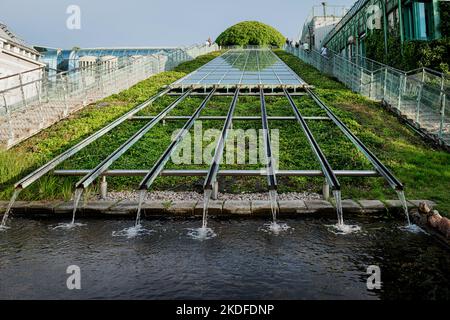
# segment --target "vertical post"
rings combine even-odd
[[[61,74],[60,79],[63,84],[63,99],[65,108],[64,109],[64,117],[66,117],[68,115],[69,107],[67,99],[67,89],[66,85],[67,85],[64,79],[61,77],[63,77]]]
[[[22,98],[23,106],[27,108],[28,107],[25,94],[24,86],[23,82],[22,73],[21,73],[17,76],[19,76],[20,87],[21,93]]]
[[[323,199],[325,200],[329,200],[330,198],[330,186],[326,180],[325,181],[323,185]]]
[[[108,184],[106,178],[106,176],[102,176],[104,177],[101,177],[100,190],[101,195],[101,199],[104,200],[107,198],[107,188]]]
[[[439,137],[442,141],[443,135],[444,126],[445,118],[446,98],[446,94],[443,94],[442,97],[441,102],[441,106],[440,117],[441,115],[440,124]]]
[[[12,124],[11,117],[11,113],[7,103],[7,101],[4,93],[2,94],[4,105],[4,106],[6,113],[6,118],[8,126],[8,138],[6,143],[7,147],[13,143],[14,137]]]
[[[415,120],[417,124],[419,124],[420,118],[420,110],[422,97],[423,89],[423,83],[420,84],[420,86],[417,101],[416,114],[416,118]]]
[[[402,5],[402,0],[398,0],[398,7],[399,23],[399,27],[401,46],[401,53],[403,56],[403,52],[404,34],[403,22]]]
[[[211,198],[214,200],[217,200],[218,199],[219,189],[219,185],[218,181],[215,181],[214,184],[213,191],[212,189],[212,194]]]
[[[398,102],[397,109],[400,110],[401,110],[402,96],[402,90],[403,84],[402,86],[405,77],[402,73],[399,77],[399,81],[398,94]]]
[[[42,129],[44,126],[45,121],[44,114],[43,105],[44,104],[40,103],[41,97],[40,99],[40,95],[38,92],[38,96],[39,102],[38,104],[40,112],[40,118],[39,129]],[[37,82],[36,83],[35,82],[37,90],[38,89]]]
[[[374,80],[374,74],[372,70],[371,74],[370,87],[369,98],[372,98],[373,96]]]
[[[383,100],[386,102],[387,87],[387,83],[388,69],[389,68],[385,67],[384,78],[383,96]]]
[[[85,73],[83,69],[80,69],[81,77],[82,83],[83,101],[83,105],[86,106],[87,104],[87,86],[85,77]]]
[[[360,67],[360,81],[359,88],[360,86],[359,93],[362,94],[363,90],[363,69],[364,68]]]

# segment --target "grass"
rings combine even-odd
[[[438,203],[440,209],[445,215],[450,212],[449,192],[450,188],[450,154],[427,146],[422,140],[378,104],[350,91],[337,81],[325,76],[293,56],[278,50],[278,55],[307,82],[316,86],[316,92],[350,128],[394,173],[406,185],[408,198],[433,200]],[[219,55],[215,52],[181,65],[174,70],[154,76],[121,93],[107,98],[90,106],[6,152],[0,152],[0,199],[8,200],[12,193],[12,185],[19,179],[153,95],[164,86],[189,73]],[[332,123],[325,121],[310,121],[309,125],[334,170],[353,169],[372,169],[371,165]],[[172,133],[184,125],[185,121],[176,121],[156,126],[111,167],[111,169],[150,169],[171,142]],[[279,129],[280,169],[319,170],[319,166],[299,125],[295,123],[271,121],[271,129]],[[146,123],[142,121],[127,121],[62,164],[60,169],[92,169]],[[345,198],[393,200],[396,196],[382,178],[340,178]],[[77,179],[48,176],[44,177],[22,193],[20,199],[29,200],[70,198]],[[237,193],[246,192],[262,192],[267,190],[265,178],[228,177],[219,179],[222,191]],[[203,182],[202,178],[186,178],[165,177],[156,179],[153,189],[181,191],[188,190],[201,191]],[[280,192],[300,191],[321,192],[323,178],[279,178]],[[294,115],[285,98],[267,97],[268,116]],[[235,115],[260,115],[260,109],[258,97],[240,97]],[[226,115],[232,98],[215,96],[201,115]],[[324,112],[309,97],[294,97],[296,102],[304,116],[323,116]],[[116,177],[108,179],[110,190],[128,190],[136,188],[141,179]],[[202,101],[201,97],[188,97],[170,115],[191,115]],[[138,115],[155,115],[173,101],[175,97],[163,97]],[[168,161],[167,169],[207,169],[208,165],[201,161],[197,164],[181,165]],[[261,122],[234,122],[234,129],[261,129]],[[206,133],[210,129],[222,129],[223,121],[202,121],[202,132]],[[259,169],[260,165],[248,164],[222,165],[223,169]],[[202,142],[206,154],[211,154],[217,137],[211,136]],[[195,159],[193,148],[194,141],[185,140],[183,155]],[[95,183],[87,193],[94,196],[99,190]]]

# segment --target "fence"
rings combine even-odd
[[[0,78],[0,148],[9,148],[57,122],[87,105],[103,98],[122,91],[155,74],[172,69],[181,63],[195,58],[200,55],[218,50],[218,45],[209,46],[205,45],[195,45],[190,47],[176,49],[168,55],[160,55],[125,57],[96,61],[77,69],[61,73],[51,72],[54,70],[37,69],[11,76]]]
[[[402,71],[363,57],[357,56],[350,60],[339,55],[332,53],[326,57],[314,50],[305,51],[301,48],[286,47],[286,51],[296,56],[305,62],[313,66],[321,72],[334,77],[354,91],[372,99],[382,101],[403,117],[422,134],[426,135],[444,146],[450,146],[450,114],[448,98],[450,91],[450,81],[447,76],[438,72],[424,68],[407,72]]]

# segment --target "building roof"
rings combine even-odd
[[[9,29],[7,25],[1,22],[0,23],[0,38],[2,38],[17,45],[27,49],[31,51],[36,54],[39,54],[33,47],[27,44],[24,40],[20,38]]]
[[[338,32],[340,30],[356,15],[359,11],[369,0],[357,0],[352,7],[342,19],[334,28],[324,39],[324,43],[328,43]]]

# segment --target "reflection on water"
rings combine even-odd
[[[89,221],[85,227],[66,232],[51,229],[59,221],[33,221],[16,218],[11,220],[10,229],[0,234],[0,299],[24,298],[101,299],[285,299],[450,299],[450,253],[426,234],[401,231],[402,221],[353,219],[347,222],[362,226],[362,232],[336,236],[326,226],[334,224],[334,220],[287,220],[290,229],[277,235],[263,231],[265,220],[209,221],[217,236],[206,241],[192,240],[186,230],[198,227],[200,221],[142,221],[142,227],[152,231],[130,239],[125,233],[113,238],[112,232],[130,227],[130,221]],[[82,275],[82,291],[73,292],[66,289],[66,270],[69,265],[79,265]],[[383,290],[379,291],[367,291],[367,268],[372,265],[380,266],[382,273]]]

